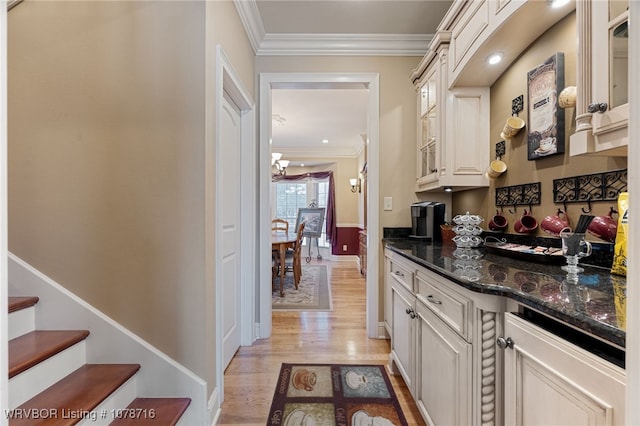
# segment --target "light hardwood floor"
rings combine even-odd
[[[315,263],[328,265],[333,302],[333,311],[316,313],[286,312],[273,312],[273,335],[268,339],[259,340],[250,347],[241,347],[226,370],[224,388],[225,397],[218,425],[265,425],[274,392],[281,363],[304,363],[387,364],[390,348],[388,340],[367,338],[365,327],[365,281],[359,273],[356,262],[336,262],[311,260]],[[391,380],[409,425],[424,425],[423,421],[401,376],[390,376]]]

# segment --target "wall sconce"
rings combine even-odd
[[[356,192],[361,193],[361,179],[359,178],[352,178],[351,180],[350,178],[351,192],[356,193]]]
[[[286,169],[289,164],[289,160],[281,160],[282,156],[282,153],[274,153],[270,154],[272,155],[271,165],[272,163],[272,176],[281,176],[286,175]]]

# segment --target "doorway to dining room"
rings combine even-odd
[[[352,89],[364,89],[367,93],[366,111],[367,123],[366,135],[367,139],[366,159],[367,167],[367,189],[366,206],[362,209],[369,212],[367,217],[368,241],[372,242],[379,241],[378,221],[378,171],[379,155],[378,151],[379,101],[378,74],[347,73],[343,74],[301,73],[260,73],[260,89],[259,182],[259,198],[261,206],[271,205],[272,189],[271,159],[272,113],[272,92],[281,89],[295,90]],[[259,301],[258,312],[257,338],[265,338],[271,335],[272,320],[271,315],[271,291],[271,268],[268,255],[270,236],[271,209],[262,208],[259,213],[259,276],[257,292]],[[378,274],[377,261],[379,249],[377,244],[367,243],[366,306],[366,325],[367,335],[373,338],[378,337]],[[347,182],[337,181],[335,185],[349,185],[348,178],[353,176],[339,176]]]

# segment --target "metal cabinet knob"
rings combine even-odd
[[[590,113],[598,113],[596,112],[602,113],[606,112],[608,108],[608,104],[606,103],[592,103],[587,106],[587,111]]]
[[[506,349],[508,348],[513,349],[515,343],[510,337],[504,338],[505,337],[501,337],[497,339],[497,345],[502,349]]]

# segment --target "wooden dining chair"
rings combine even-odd
[[[289,231],[289,224],[286,220],[278,218],[272,220],[272,231],[278,232],[280,231],[288,233]]]
[[[285,274],[289,271],[293,271],[294,282],[295,288],[298,289],[298,285],[300,281],[301,277],[301,260],[302,256],[301,254],[303,234],[304,232],[305,222],[299,224],[297,231],[297,236],[294,248],[286,253],[285,260]]]

